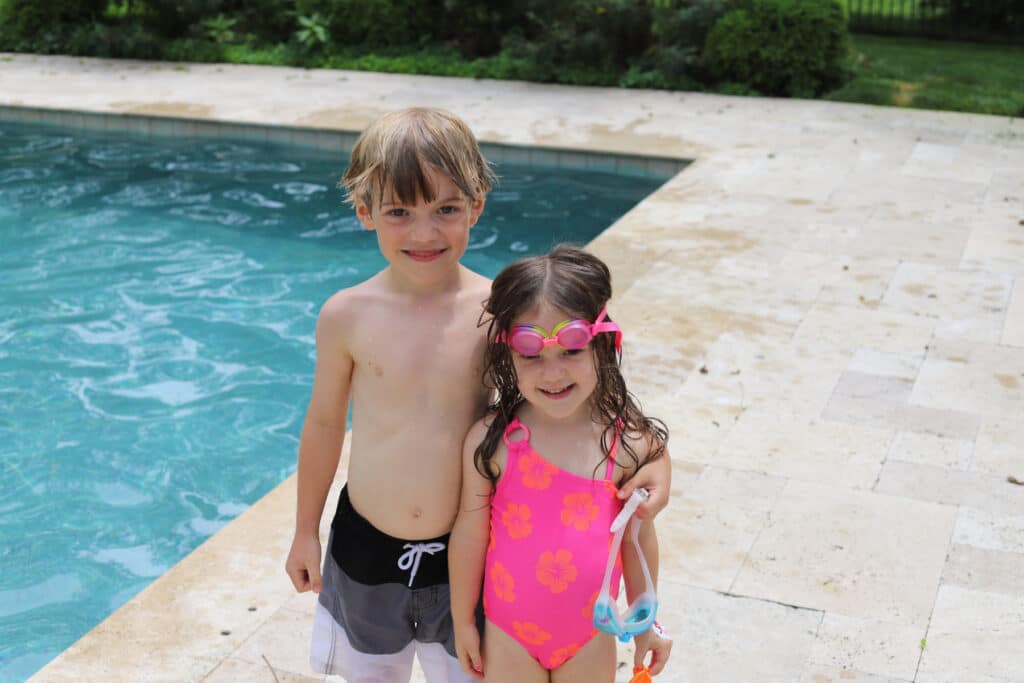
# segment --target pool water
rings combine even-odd
[[[229,141],[115,137],[49,127],[0,123],[0,683],[20,683],[294,471],[298,436],[313,377],[315,315],[331,293],[368,277],[384,265],[373,234],[361,229],[336,186],[346,159],[312,149]],[[472,236],[464,264],[490,277],[514,258],[543,252],[559,241],[586,243],[659,185],[661,180],[504,164],[496,169],[502,179]]]

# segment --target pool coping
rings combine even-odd
[[[4,105],[0,104],[0,122],[57,126],[71,129],[143,137],[172,137],[234,139],[260,143],[298,146],[347,155],[358,137],[359,131],[353,131],[285,125],[269,125],[222,120],[127,113],[77,111],[73,110]],[[602,172],[646,178],[669,179],[684,169],[691,159],[633,154],[481,142],[480,147],[486,158],[493,163],[510,163]]]

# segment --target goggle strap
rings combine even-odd
[[[611,599],[610,589],[612,572],[619,553],[626,526],[630,526],[630,537],[639,558],[642,571],[644,575],[646,584],[646,593],[654,595],[655,591],[653,580],[644,554],[639,541],[639,533],[642,522],[639,518],[630,519],[630,524],[619,527],[616,532],[610,547],[608,560],[605,573],[598,596],[594,604],[601,602],[603,597],[608,604],[610,615],[614,620],[620,623],[615,624],[616,628],[624,630],[619,618],[617,606]],[[619,636],[621,641],[623,636]]]
[[[645,578],[646,584],[646,592],[653,594],[655,591],[654,583],[646,560],[645,555],[642,551],[639,540],[639,533],[642,523],[640,519],[634,517],[630,526],[631,539],[639,557],[641,568]]]

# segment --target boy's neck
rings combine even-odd
[[[434,280],[426,281],[410,279],[402,276],[400,272],[389,266],[383,273],[390,288],[397,293],[417,297],[429,297],[453,293],[462,289],[465,283],[468,272],[466,268],[460,264],[445,276]]]

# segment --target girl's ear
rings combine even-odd
[[[371,210],[362,202],[356,202],[356,214],[358,219],[365,229],[372,231],[375,231],[375,225],[373,219]]]

